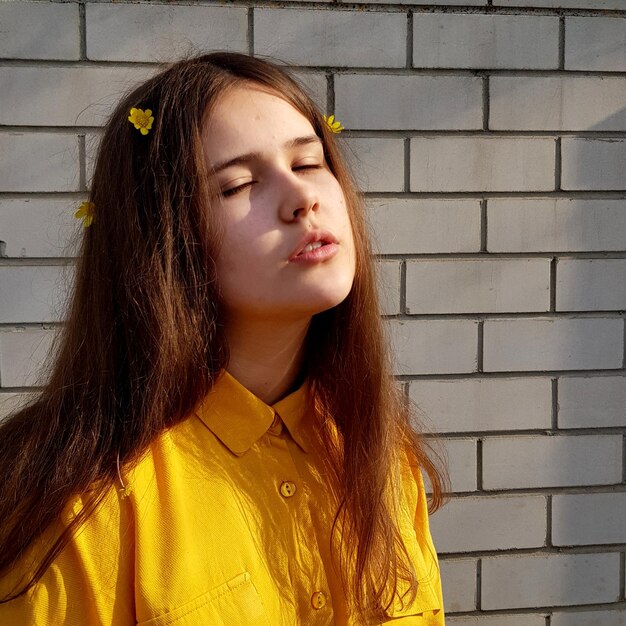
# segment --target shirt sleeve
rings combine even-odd
[[[122,500],[115,489],[111,488],[98,508],[79,529],[34,587],[14,600],[0,604],[0,623],[15,626],[123,626],[135,624],[133,570],[132,560],[133,530],[130,506]],[[28,566],[18,564],[7,578],[0,582],[0,591],[4,597],[29,570]],[[31,548],[26,563],[32,563],[42,556],[41,547],[52,536],[58,536],[61,524],[49,530],[45,536]],[[67,507],[71,512],[81,505],[79,500]]]

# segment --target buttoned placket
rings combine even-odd
[[[288,461],[286,470],[276,483],[278,496],[287,502],[293,521],[291,525],[293,533],[294,549],[297,544],[296,554],[308,551],[311,557],[312,572],[304,572],[309,580],[295,581],[298,593],[308,593],[308,602],[303,602],[303,598],[299,598],[298,605],[304,613],[300,617],[301,623],[313,626],[327,626],[333,623],[333,613],[328,584],[323,563],[317,545],[319,538],[311,517],[308,490],[293,459],[292,446],[298,446],[290,436],[279,415],[275,413],[274,420],[267,433],[272,436],[272,448],[284,450]]]

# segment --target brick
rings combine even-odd
[[[79,9],[77,3],[22,2],[0,2],[0,9],[0,58],[78,60],[80,55]],[[7,94],[4,88],[3,96]]]
[[[626,310],[626,259],[559,259],[557,267],[556,290],[556,310],[562,311],[605,310]]]
[[[328,85],[327,77],[323,72],[291,71],[290,73],[305,90],[314,101],[321,111],[328,111],[327,101]]]
[[[500,319],[486,320],[484,324],[484,371],[524,371],[609,369],[622,367],[622,353],[624,330],[623,320],[612,318],[535,318],[531,319]]]
[[[435,445],[439,451],[443,452],[447,460],[451,491],[455,493],[470,492],[477,490],[477,447],[476,439],[467,438],[457,439],[452,437],[437,441]],[[428,488],[430,494],[432,490]]]
[[[411,138],[410,191],[538,191],[554,189],[555,183],[554,177],[555,145],[552,138],[472,137],[447,136]]]
[[[558,423],[560,428],[613,427],[626,427],[626,376],[598,376],[596,377],[563,377],[558,380]]]
[[[621,17],[566,17],[565,22],[565,70],[626,71],[626,21]],[[617,0],[605,0],[606,4],[618,4]],[[624,2],[619,2],[620,6],[615,8],[624,9]],[[598,2],[593,2],[593,8],[605,8],[597,6]]]
[[[463,252],[480,252],[480,232],[481,212],[480,201],[474,199],[440,200],[423,199],[413,200],[386,198],[382,199],[367,199],[367,213],[376,247],[381,254],[401,254]]]
[[[24,192],[33,191],[74,191],[78,189],[79,176],[78,155],[78,141],[75,135],[41,133],[0,133],[0,170],[3,174],[0,180],[0,191]]]
[[[525,198],[505,199],[488,198],[487,203],[487,221],[488,225],[487,248],[488,252],[536,252],[619,251],[623,250],[626,231],[626,201],[622,199],[583,199],[563,198],[529,199]]]
[[[409,395],[426,417],[427,429],[439,432],[483,432],[490,431],[550,428],[552,407],[550,378],[493,378],[454,380],[416,380],[410,382]]]
[[[24,393],[0,393],[0,421],[8,417],[19,410],[23,406],[33,398],[30,397],[34,394]]]
[[[476,560],[472,559],[447,559],[443,558],[439,560],[443,593],[445,600],[445,607],[446,613],[454,612],[469,611],[475,610],[476,606]],[[448,621],[448,617],[446,614],[446,624]]]
[[[620,10],[624,8],[623,0],[494,0],[493,5],[496,6],[522,7],[544,8],[583,8],[599,10],[603,9]]]
[[[622,435],[600,435],[554,436],[537,436],[498,437],[486,438],[483,442],[483,487],[488,490],[500,489],[562,487],[621,483],[622,469]]]
[[[532,548],[538,548],[546,543],[547,505],[545,496],[480,496],[472,497],[454,498],[432,516],[430,524],[434,542],[439,553],[453,553],[473,551]]]
[[[439,260],[407,260],[406,291],[407,314],[504,312],[550,311],[550,259],[461,259]]]
[[[590,604],[619,601],[619,569],[620,555],[616,553],[604,553],[602,554],[564,554],[503,556],[484,558],[482,562],[482,610],[528,608]]]
[[[51,330],[36,330],[31,329],[22,331],[0,331],[0,376],[1,386],[5,388],[33,386],[43,386],[46,381],[46,373],[50,370],[45,361],[51,346],[55,332]]]
[[[614,138],[606,139],[592,139],[568,137],[562,139],[562,188],[566,190],[621,190],[626,189],[626,179],[624,175],[624,165],[626,161],[626,140]]]
[[[542,16],[457,14],[433,13],[415,13],[413,25],[413,66],[427,68],[553,69],[558,68],[558,18]]]
[[[71,283],[73,273],[70,267],[58,266],[42,266],[6,266],[0,267],[0,323],[62,322],[65,318],[64,304],[68,288]]]
[[[77,250],[69,244],[79,224],[73,215],[80,202],[68,199],[45,199],[34,197],[15,199],[0,199],[0,239],[6,243],[5,253],[6,257],[55,257],[76,256]]]
[[[495,130],[624,130],[626,126],[626,110],[623,105],[626,100],[626,83],[623,78],[595,76],[554,76],[550,77],[528,76],[520,77],[492,76],[489,83],[490,95],[490,115],[489,128]],[[527,106],[530,101],[534,106]]]
[[[514,615],[480,616],[458,617],[450,617],[446,616],[446,623],[455,626],[545,626],[545,615],[517,614]]]
[[[400,313],[400,261],[382,261],[378,263],[380,275],[379,280],[379,291],[381,302],[381,311],[383,315],[394,315]]]
[[[605,610],[601,611],[595,610],[590,611],[577,611],[576,613],[568,612],[556,612],[552,613],[550,625],[555,626],[626,626],[626,610]]]
[[[150,77],[155,71],[141,68],[55,67],[25,67],[0,67],[0,82],[3,86],[3,94],[0,106],[0,124],[14,125],[95,126],[103,125],[122,94],[134,86]]]
[[[420,5],[456,6],[487,6],[487,0],[420,0]],[[376,4],[414,4],[414,0],[401,0],[397,2],[394,0],[365,0],[364,4],[376,2]]]
[[[172,61],[188,54],[215,49],[248,53],[247,33],[248,29],[247,9],[243,7],[221,6],[170,6],[155,4],[104,4],[86,3],[86,29],[87,57],[92,60],[132,61],[139,62],[157,62]]]
[[[552,510],[552,536],[554,545],[565,546],[626,543],[626,527],[623,522],[626,517],[626,493],[568,494],[554,495]]]
[[[361,129],[401,130],[408,129],[457,129],[461,130],[483,129],[482,100],[482,78],[466,76],[405,76],[372,74],[360,75],[340,74],[335,77],[335,113],[347,129]],[[392,114],[381,115],[382,110]]]
[[[476,371],[477,322],[470,320],[409,320],[405,321],[391,320],[388,322],[395,361],[396,373],[400,374],[459,373]]]
[[[368,12],[357,12],[350,10],[254,8],[254,53],[278,58],[286,64],[308,66],[374,67],[404,67],[406,63],[406,15],[402,13]]]
[[[398,192],[404,190],[404,145],[402,139],[390,138],[351,137],[346,139],[344,143],[346,156],[351,167],[354,172],[358,183],[362,190],[368,192]]]

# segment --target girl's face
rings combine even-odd
[[[308,317],[332,307],[344,300],[350,291],[355,273],[355,250],[351,226],[342,189],[324,159],[323,147],[310,122],[293,106],[278,96],[253,85],[241,85],[227,91],[207,119],[203,133],[204,154],[209,167],[214,169],[221,196],[216,208],[222,223],[224,239],[216,261],[218,277],[227,314],[245,318],[295,319]],[[321,248],[324,259],[303,262],[303,258],[293,259],[302,247],[305,236],[318,231],[324,231],[323,241],[337,241]]]

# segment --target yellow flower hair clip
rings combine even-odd
[[[324,117],[324,121],[326,122],[327,126],[331,132],[336,133],[340,133],[344,128],[339,121],[335,120],[335,116],[331,114],[328,118],[325,114]]]
[[[148,109],[144,110],[136,108],[131,108],[128,120],[133,124],[135,128],[139,130],[142,135],[147,135],[152,126],[154,119],[152,115],[152,110]]]
[[[90,226],[93,221],[95,212],[95,203],[88,201],[84,201],[74,215],[77,218],[83,218],[83,227],[86,228]]]

